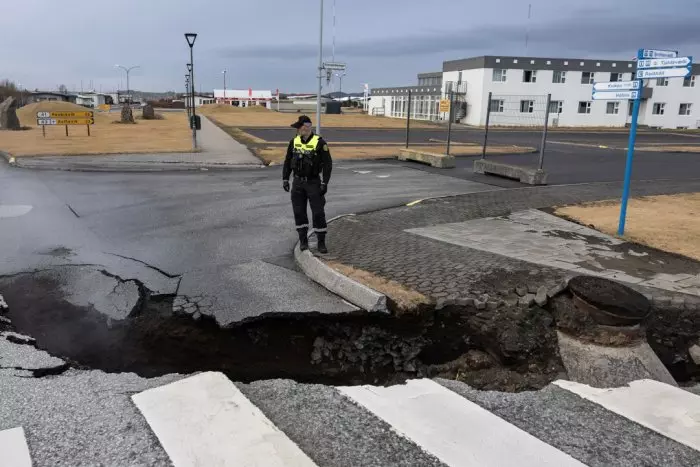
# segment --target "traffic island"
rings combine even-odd
[[[499,162],[487,159],[479,159],[474,162],[473,169],[474,173],[499,176],[520,181],[522,183],[532,185],[547,185],[547,174],[544,170],[531,168]]]

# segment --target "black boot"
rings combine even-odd
[[[325,242],[326,233],[318,233],[317,231],[316,236],[317,234],[318,246],[318,252],[322,254],[327,254],[328,252]]]
[[[299,238],[300,244],[300,250],[303,251],[308,250],[309,246],[308,241],[308,229],[298,229]]]

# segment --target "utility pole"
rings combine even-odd
[[[324,0],[320,0],[320,14],[319,37],[318,69],[318,89],[316,111],[316,133],[320,135],[321,129],[321,98],[322,88],[323,66],[323,12]]]

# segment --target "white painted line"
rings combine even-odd
[[[562,380],[555,381],[553,384],[572,392],[583,398],[596,403],[607,409],[669,438],[692,448],[700,452],[700,396],[670,385],[649,379],[630,382],[629,386],[609,389],[594,388],[584,384]]]
[[[410,380],[406,385],[394,386],[388,388],[367,386],[337,388],[340,392],[392,426],[395,431],[409,439],[447,465],[455,467],[513,466],[524,467],[544,467],[586,466],[580,462],[493,414],[487,410],[430,380]]]
[[[206,372],[183,380],[136,394],[131,398],[144,416],[167,453],[175,467],[195,466],[278,467],[294,466],[299,467],[312,467],[316,465],[304,452],[281,431],[221,373]]]
[[[28,446],[26,440],[23,428],[18,427],[16,428],[0,431],[0,464],[4,467],[32,467],[32,463]]]
[[[353,170],[354,173],[361,174],[367,174],[373,172],[370,170]]]

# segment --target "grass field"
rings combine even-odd
[[[42,136],[41,127],[36,127],[36,111],[49,111],[92,110],[73,104],[60,102],[43,102],[26,106],[18,110],[18,116],[22,125],[32,128],[24,131],[0,131],[0,149],[14,156],[43,155],[72,155],[167,152],[189,152],[191,148],[191,136],[185,112],[163,112],[164,120],[137,120],[137,124],[116,124],[111,122],[119,120],[119,113],[104,113],[95,111],[95,124],[90,127],[91,136],[87,136],[86,126],[69,126],[69,136],[65,136],[65,126],[46,126],[46,137]],[[134,111],[134,117],[140,116],[141,111]]]
[[[654,196],[630,199],[627,214],[625,239],[633,241],[663,250],[680,254],[700,260],[700,192],[691,194]],[[611,235],[616,235],[620,208],[619,200],[562,207],[557,209],[555,214],[567,216],[587,225],[593,225],[596,229]]]
[[[289,127],[302,113],[280,113],[260,107],[241,108],[219,104],[203,105],[198,111],[204,115],[212,117],[222,125],[241,128],[250,127]],[[352,114],[322,115],[322,126],[328,128],[405,128],[406,120],[360,114],[352,113]],[[415,128],[434,128],[435,124],[428,122],[411,120],[411,126]],[[315,121],[315,113],[309,113],[310,118]]]

